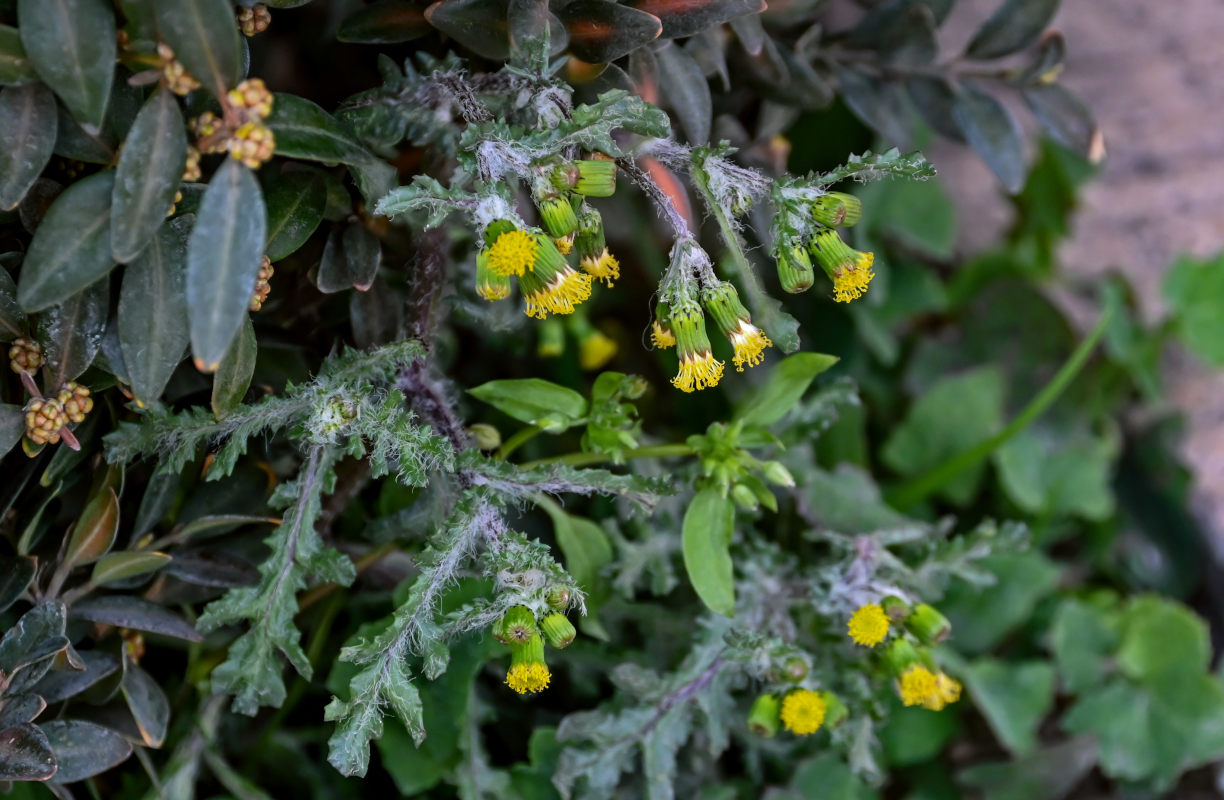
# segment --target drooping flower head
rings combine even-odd
[[[667,349],[676,345],[676,338],[670,322],[670,305],[665,302],[660,302],[656,308],[651,331],[651,341],[653,346],[660,349]]]
[[[870,603],[862,606],[854,612],[848,623],[848,634],[859,645],[873,647],[883,641],[889,632],[890,621],[880,604]]]
[[[589,298],[591,293],[591,276],[575,271],[567,264],[563,263],[562,267],[555,271],[540,269],[525,274],[519,279],[525,302],[525,312],[528,316],[539,319],[544,319],[550,314],[564,315],[573,313],[575,307]]]
[[[797,245],[786,245],[778,252],[777,267],[779,281],[784,291],[793,294],[798,294],[806,291],[811,288],[815,280],[813,267],[807,249]]]
[[[838,302],[849,302],[862,296],[867,290],[868,286],[874,275],[872,268],[874,261],[874,254],[870,252],[860,252],[846,245],[837,232],[827,228],[818,232],[811,241],[810,248],[812,256],[834,283],[834,299]]]
[[[716,386],[723,375],[724,363],[714,358],[706,331],[704,315],[699,305],[694,301],[687,299],[678,302],[671,312],[670,320],[676,339],[679,362],[679,371],[672,381],[673,385],[686,393]]]
[[[812,204],[812,217],[817,223],[828,227],[853,226],[860,221],[862,213],[862,204],[859,198],[845,193],[837,192],[832,192],[819,196]]]
[[[506,677],[506,684],[518,694],[535,694],[548,687],[550,680],[550,672],[544,660],[544,640],[536,631],[525,644],[512,644],[512,662]]]
[[[805,689],[797,689],[788,693],[782,700],[780,715],[782,723],[787,730],[799,735],[809,735],[815,733],[824,724],[827,708],[825,700],[818,693]]]
[[[575,244],[581,268],[593,278],[603,281],[610,289],[614,280],[620,279],[619,264],[616,258],[610,254],[606,246],[602,219],[598,211],[584,204],[580,211],[578,219],[578,230],[575,240]]]
[[[509,295],[511,287],[511,282],[509,276],[496,274],[489,267],[489,256],[488,249],[484,249],[478,252],[476,260],[476,281],[475,286],[477,294],[484,300],[493,301],[503,299]]]
[[[541,619],[540,626],[545,637],[552,646],[561,650],[571,644],[576,636],[576,631],[573,625],[561,611],[554,611]]]
[[[755,366],[763,362],[763,350],[773,344],[761,329],[752,324],[750,314],[743,305],[734,286],[727,282],[721,282],[702,291],[702,301],[715,320],[725,337],[730,341],[734,348],[733,361],[738,371],[743,372],[744,365]]]

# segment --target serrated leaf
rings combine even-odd
[[[1116,659],[1120,672],[1136,681],[1153,682],[1204,673],[1207,668],[1211,652],[1209,633],[1204,621],[1187,608],[1173,601],[1153,596],[1143,596],[1131,601],[1121,619],[1121,640]]]
[[[115,552],[104,556],[95,564],[91,577],[91,583],[101,586],[111,582],[119,581],[158,570],[172,560],[168,554],[152,551]]]
[[[96,561],[108,552],[114,543],[119,523],[119,508],[118,499],[113,489],[106,485],[105,489],[94,496],[85,506],[72,531],[63,560],[69,569]]]
[[[771,369],[764,383],[747,398],[736,417],[749,425],[769,426],[780,420],[793,409],[816,377],[837,363],[838,357],[817,353],[798,353],[785,358]]]
[[[697,493],[685,513],[682,530],[682,545],[685,568],[694,589],[708,608],[723,616],[733,616],[735,609],[735,592],[733,566],[729,550],[734,524],[734,507],[730,499],[722,496],[717,489],[710,487]]]
[[[186,259],[188,235],[194,218],[180,217],[162,223],[154,238],[125,270],[119,299],[117,323],[120,348],[133,394],[140,405],[148,406],[158,401],[175,368],[181,362],[189,342],[184,266]]]
[[[935,170],[920,152],[903,154],[895,147],[885,152],[878,154],[866,151],[860,155],[851,156],[846,163],[830,171],[816,176],[815,181],[821,185],[828,186],[844,180],[851,179],[861,182],[876,180],[886,177],[898,177],[914,180],[923,180],[935,176]]]
[[[530,424],[535,424],[550,432],[558,432],[578,423],[587,411],[587,401],[581,394],[569,388],[538,378],[491,381],[471,389],[469,393],[515,419]]]
[[[50,90],[40,83],[33,82],[22,86],[9,86],[0,91],[0,211],[11,210],[17,206],[48,163],[52,154],[55,138],[50,132],[55,128],[57,116],[55,100]]]
[[[194,642],[204,639],[190,622],[158,605],[139,598],[121,595],[90,598],[74,605],[70,612],[73,617],[95,622],[159,634]]]
[[[239,331],[253,295],[266,238],[266,213],[260,188],[249,169],[235,160],[229,158],[213,176],[199,208],[197,220],[188,242],[186,291],[192,351],[197,369],[210,373],[216,371]]]
[[[158,0],[156,4],[157,22],[160,35],[173,50],[176,58],[207,89],[219,97],[241,80],[243,68],[243,47],[234,17],[232,4],[227,0]]]
[[[18,0],[19,31],[23,48],[41,78],[62,100],[77,120],[98,130],[102,127],[111,91],[116,55],[116,31],[114,14],[107,0]]]
[[[317,228],[323,218],[327,203],[327,192],[323,181],[313,172],[302,171],[279,174],[267,180],[264,187],[264,194],[268,217],[267,242],[264,253],[274,262],[297,251]]]
[[[108,171],[88,177],[69,186],[54,202],[38,226],[25,259],[18,284],[18,300],[27,312],[40,311],[65,300],[101,279],[115,266],[110,247],[110,207],[115,173]]]
[[[105,771],[121,763],[132,754],[132,745],[120,735],[100,725],[80,720],[55,720],[42,725],[58,765],[54,780],[58,783],[68,783],[82,780]]]
[[[983,60],[997,58],[1011,54],[1035,42],[1052,19],[1059,7],[1061,0],[1006,0],[977,31],[966,49],[966,54],[971,58]]]
[[[657,17],[662,23],[662,38],[671,39],[687,37],[745,14],[759,13],[767,8],[764,0],[629,0],[626,5]]]
[[[1116,651],[1119,640],[1117,621],[1118,615],[1074,599],[1069,599],[1061,603],[1055,614],[1050,629],[1050,646],[1062,680],[1068,692],[1078,694],[1100,683],[1109,668],[1107,660]]]
[[[163,690],[152,676],[136,665],[128,665],[125,671],[121,687],[126,702],[143,740],[146,746],[156,748],[161,747],[165,739],[170,717],[170,709],[169,702]]]
[[[174,94],[164,87],[152,95],[137,116],[124,144],[116,172],[112,200],[111,229],[111,251],[115,260],[124,264],[134,260],[154,237],[171,207],[182,178],[187,156],[187,141],[182,114]]]
[[[37,340],[42,344],[48,370],[52,376],[51,385],[58,386],[77,377],[89,367],[99,350],[106,326],[109,295],[108,281],[103,278],[88,288],[73,295],[65,302],[45,310],[39,317]]]
[[[227,416],[240,406],[253,378],[258,350],[257,341],[249,314],[242,322],[239,332],[214,375],[210,407],[215,418],[220,420]]]
[[[20,39],[20,33],[17,28],[4,25],[0,25],[0,85],[22,85],[38,81],[38,74],[25,52]]]
[[[1054,140],[1093,163],[1101,161],[1105,157],[1104,139],[1089,107],[1075,94],[1059,84],[1044,84],[1022,90],[1022,95],[1033,114]]]
[[[341,42],[376,44],[395,44],[414,40],[430,33],[431,29],[424,12],[419,6],[405,0],[381,0],[352,12],[340,25],[336,37]]]
[[[953,110],[954,117],[964,134],[966,140],[995,174],[1008,192],[1014,194],[1023,187],[1027,169],[1024,158],[1023,138],[1018,124],[1008,109],[991,95],[970,86],[964,86],[957,95]]]
[[[0,781],[41,781],[48,780],[56,774],[57,765],[55,756],[46,735],[39,726],[27,722],[0,730]]]
[[[699,65],[685,50],[670,42],[656,50],[655,55],[659,68],[659,80],[668,103],[675,113],[690,144],[704,144],[709,140],[710,128],[712,121],[712,101],[709,85]]]
[[[661,20],[653,15],[609,0],[577,0],[557,9],[556,13],[565,25],[569,34],[569,51],[588,63],[607,63],[618,59],[658,38],[663,30]]]

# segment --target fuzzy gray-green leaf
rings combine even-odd
[[[111,230],[111,247],[114,260],[123,263],[131,262],[150,243],[174,201],[175,194],[180,184],[187,157],[187,142],[182,115],[175,97],[168,89],[162,88],[151,96],[138,115],[126,139],[117,169],[112,199]]]
[[[102,126],[113,79],[116,54],[116,31],[114,14],[107,0],[18,0],[19,33],[24,50],[40,76],[62,100],[78,121],[97,130]]]
[[[32,83],[22,86],[11,86],[0,91],[0,210],[9,210],[16,207],[51,158],[55,137],[49,133],[56,125],[56,104],[52,94],[42,83]]]
[[[193,218],[182,217],[163,223],[151,242],[125,270],[118,308],[119,343],[133,393],[140,404],[147,406],[157,401],[175,368],[182,359],[189,341],[185,287],[185,265],[188,234]]]
[[[18,300],[26,311],[40,311],[65,300],[95,283],[115,266],[110,247],[110,210],[114,173],[107,171],[86,178],[73,184],[56,199],[39,224],[24,261],[18,285]]]
[[[157,0],[157,22],[160,34],[189,73],[207,89],[219,96],[238,83],[242,76],[243,52],[239,31],[235,22],[232,4],[227,0]]]
[[[210,373],[216,371],[239,330],[254,291],[266,236],[266,215],[261,189],[249,169],[233,159],[228,159],[214,175],[201,203],[196,223],[188,243],[186,296],[188,303],[192,351],[197,369]]]

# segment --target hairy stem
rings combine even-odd
[[[571,466],[587,466],[614,461],[610,454],[575,452],[526,462],[519,465],[522,470],[552,464],[565,464]],[[629,450],[622,454],[623,459],[638,459],[636,458],[691,456],[696,452],[686,444],[668,444],[664,445],[649,445]]]

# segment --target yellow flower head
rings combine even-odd
[[[613,281],[620,277],[618,260],[604,247],[599,253],[593,256],[585,255],[581,257],[580,265],[583,270],[595,279],[603,281],[608,288],[613,287]]]
[[[498,275],[489,269],[489,255],[488,250],[482,250],[477,255],[476,293],[483,299],[487,301],[494,301],[502,299],[508,296],[510,292],[510,277],[503,275]]]
[[[514,664],[507,673],[506,684],[518,694],[535,694],[548,687],[550,679],[550,673],[548,668],[544,663]]]
[[[782,702],[780,715],[782,723],[786,729],[798,735],[809,735],[816,732],[823,724],[827,710],[827,703],[818,693],[805,689],[796,689],[786,695]]]
[[[546,282],[541,274],[533,273],[525,274],[520,281],[526,304],[525,312],[528,316],[539,319],[544,319],[550,314],[563,315],[573,313],[575,307],[589,298],[591,293],[591,276],[575,271],[567,265],[553,274]]]
[[[756,366],[763,362],[764,358],[763,352],[765,348],[772,346],[772,342],[764,332],[748,321],[740,320],[738,328],[727,335],[734,347],[733,361],[738,371],[743,372],[743,365]]]
[[[854,612],[848,624],[848,634],[859,645],[873,647],[883,641],[889,632],[890,624],[889,618],[880,605],[875,603],[870,603],[862,606]]]
[[[660,349],[667,349],[676,345],[676,338],[670,322],[670,306],[665,302],[660,302],[656,309],[651,331],[651,342],[654,347]]]
[[[683,300],[674,308],[669,318],[677,343],[677,353],[680,361],[678,374],[672,380],[672,385],[687,393],[716,386],[723,375],[724,364],[713,357],[709,340],[706,334],[704,316],[699,306],[691,300]]]
[[[961,684],[941,671],[936,677],[936,687],[935,692],[927,697],[923,704],[929,710],[939,711],[948,705],[959,701],[962,689]]]
[[[522,276],[525,272],[533,270],[540,247],[539,239],[530,233],[516,228],[512,228],[499,234],[487,249],[489,270],[495,274],[505,276]]]
[[[812,256],[834,283],[834,299],[838,302],[849,302],[864,295],[874,275],[872,268],[874,261],[874,254],[870,252],[860,252],[846,245],[836,231],[829,229],[822,229],[813,239],[810,245]]]
[[[733,360],[737,370],[742,372],[745,364],[753,366],[762,363],[764,348],[772,346],[772,342],[759,328],[752,324],[750,314],[739,299],[733,284],[722,282],[701,292],[703,302],[724,335],[734,347]]]
[[[899,691],[902,702],[907,706],[926,705],[931,699],[940,697],[938,677],[922,665],[912,665],[902,675],[899,682]]]
[[[553,238],[553,243],[557,248],[559,253],[563,255],[567,255],[572,251],[575,238],[575,233],[571,233],[567,235]]]
[[[582,369],[589,371],[598,370],[614,357],[618,349],[615,341],[601,332],[596,330],[581,341],[579,355],[579,362]]]

